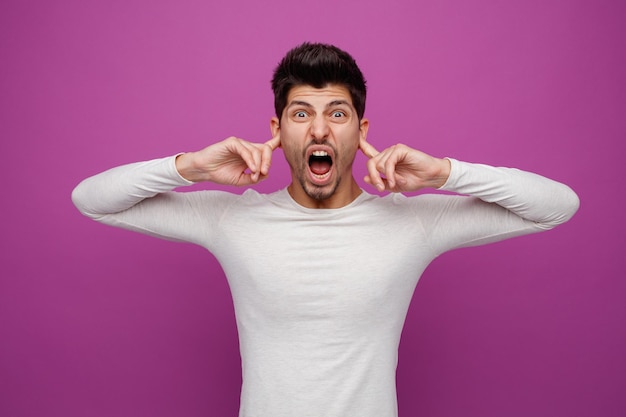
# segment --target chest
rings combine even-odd
[[[276,320],[288,320],[326,323],[331,317],[333,325],[344,322],[353,325],[355,321],[364,320],[374,312],[384,314],[386,310],[404,309],[409,301],[418,278],[431,259],[429,248],[418,224],[392,219],[381,220],[373,216],[362,218],[324,218],[258,219],[254,221],[231,221],[224,223],[219,247],[214,251],[227,275],[235,303],[247,311],[272,317]]]

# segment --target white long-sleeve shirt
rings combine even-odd
[[[241,349],[243,380],[239,417],[397,417],[395,378],[399,339],[413,291],[422,272],[435,257],[453,248],[483,244],[552,228],[568,220],[578,208],[578,197],[569,187],[537,175],[513,169],[451,161],[451,175],[442,189],[466,195],[421,195],[413,198],[394,193],[381,198],[364,192],[349,205],[336,209],[312,209],[299,206],[284,189],[267,195],[249,189],[241,195],[218,191],[174,192],[174,188],[191,184],[176,172],[174,157],[122,166],[84,180],[73,192],[73,201],[83,214],[104,223],[164,238],[197,243],[213,253],[225,271],[233,297]]]

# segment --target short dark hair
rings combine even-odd
[[[330,84],[337,84],[347,88],[352,99],[352,103],[356,110],[359,120],[363,118],[366,98],[366,82],[361,71],[352,56],[335,46],[327,44],[306,42],[288,51],[274,71],[271,84],[274,94],[274,103],[276,115],[279,120],[287,103],[287,96],[293,87],[304,85],[309,85],[315,88],[322,88]]]

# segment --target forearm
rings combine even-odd
[[[452,167],[450,177],[440,189],[477,197],[486,202],[498,204],[522,218],[534,222],[539,228],[549,229],[567,221],[572,217],[579,207],[579,200],[577,195],[566,185],[532,173],[510,168],[498,168],[485,165],[461,162],[451,159]]]
[[[128,209],[145,199],[171,190],[177,187],[192,184],[176,171],[175,156],[166,158],[135,163],[114,168],[84,180],[73,190],[72,200],[81,213],[91,218],[97,219],[102,216],[109,214],[118,213]]]

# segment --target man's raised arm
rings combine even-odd
[[[570,219],[576,212],[580,203],[577,195],[566,185],[536,174],[515,169],[462,162],[452,159],[439,159],[404,145],[395,145],[379,152],[363,140],[359,147],[369,159],[367,163],[368,173],[365,181],[380,190],[387,190],[393,192],[410,192],[429,187],[476,197],[487,203],[494,203],[508,210],[523,219],[533,222],[536,229],[544,230],[552,228]]]
[[[185,153],[166,158],[126,165],[114,168],[84,180],[73,190],[72,200],[81,213],[91,218],[98,219],[106,215],[122,212],[142,201],[181,186],[189,185],[195,182],[208,181],[218,184],[242,186],[255,184],[267,177],[271,164],[272,152],[281,145],[279,137],[275,137],[264,143],[254,143],[231,137],[196,152]]]

